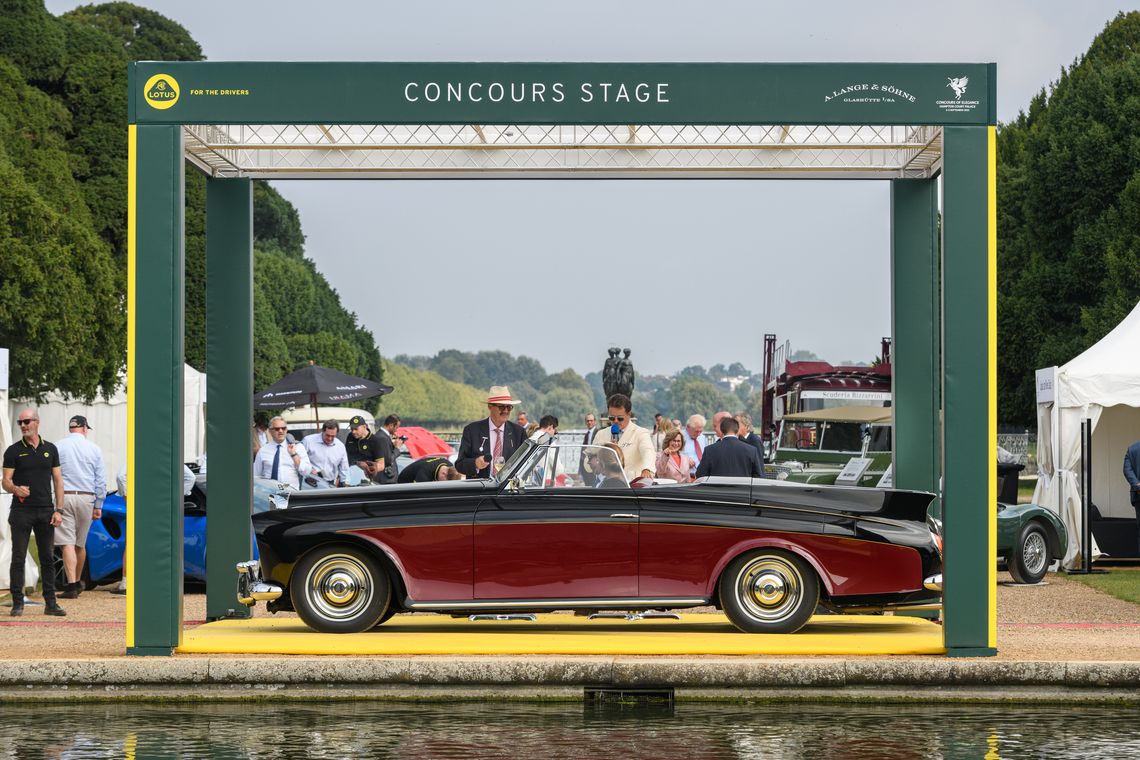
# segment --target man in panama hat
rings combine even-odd
[[[487,397],[489,417],[469,424],[464,427],[455,465],[458,470],[469,477],[487,478],[492,474],[492,466],[501,466],[526,439],[525,428],[509,420],[513,407],[522,402],[513,398],[507,386],[492,386]]]

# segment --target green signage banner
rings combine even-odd
[[[842,63],[402,63],[135,62],[130,69],[130,122],[140,124],[627,124],[996,125],[996,64],[929,63],[915,64]]]

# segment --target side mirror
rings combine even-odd
[[[280,510],[288,508],[289,496],[287,491],[280,491],[277,493],[268,495],[267,499],[271,509],[274,510]]]

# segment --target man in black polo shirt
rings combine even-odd
[[[379,440],[370,430],[364,418],[357,414],[349,420],[349,435],[345,443],[349,464],[358,466],[371,481],[377,482],[382,473],[384,468],[388,463],[383,461],[383,449]]]
[[[54,528],[62,523],[62,514],[54,508],[63,504],[64,488],[58,452],[55,445],[40,438],[38,411],[32,407],[19,412],[17,422],[23,437],[4,452],[2,488],[14,496],[8,520],[12,529],[12,556],[10,568],[10,588],[12,596],[11,616],[21,616],[24,610],[25,559],[31,534],[34,530],[40,562],[46,615],[65,616],[65,611],[57,604],[54,585]]]

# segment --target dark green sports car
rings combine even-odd
[[[1016,583],[1040,583],[1053,560],[1060,560],[1064,556],[1068,541],[1066,527],[1050,509],[1032,503],[1011,505],[999,502],[997,506],[997,553],[999,558],[1004,558],[1008,570]]]

